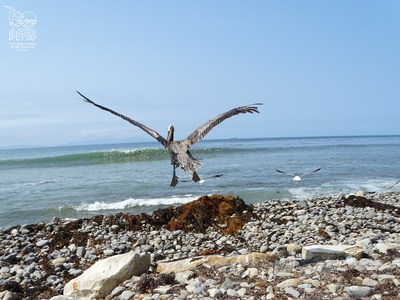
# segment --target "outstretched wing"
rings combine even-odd
[[[292,176],[296,176],[296,175],[291,173],[287,173],[283,171],[276,169],[276,171],[283,174]]]
[[[395,186],[400,183],[400,180],[398,181],[389,188],[390,189],[394,187]]]
[[[80,96],[84,98],[84,101],[90,103],[95,106],[101,109],[109,112],[127,121],[133,125],[138,127],[157,140],[162,144],[165,146],[167,144],[167,140],[158,133],[157,132],[138,122],[128,117],[121,114],[101,105],[97,104],[96,103],[85,96],[78,91],[77,92]]]
[[[214,118],[210,120],[198,128],[191,134],[187,138],[182,141],[188,148],[192,145],[198,142],[216,126],[225,120],[235,115],[245,113],[255,113],[253,112],[259,113],[257,105],[262,105],[262,103],[255,103],[255,104],[239,107],[230,110],[226,112],[221,114]]]
[[[215,179],[223,176],[223,174],[217,174],[215,175],[203,178],[200,182],[200,183],[204,183],[204,182],[209,180],[211,179]],[[181,182],[192,182],[192,180],[181,180]]]
[[[314,170],[310,172],[302,174],[301,176],[302,176],[314,173],[319,171],[320,169],[321,171],[321,167],[319,168]]]

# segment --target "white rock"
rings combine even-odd
[[[185,271],[183,272],[179,272],[175,274],[175,279],[180,283],[186,283],[188,281],[189,277],[191,277],[193,273],[193,271]]]
[[[64,296],[73,296],[79,300],[102,298],[105,298],[116,287],[126,280],[135,275],[139,275],[147,271],[150,266],[150,254],[139,254],[133,251],[123,254],[114,256],[98,261],[77,278],[73,279],[66,284],[64,290]]]
[[[16,294],[12,292],[8,291],[5,291],[1,299],[6,300],[17,300],[18,298]]]
[[[167,294],[171,289],[171,286],[169,285],[163,285],[158,287],[153,290],[153,293],[157,293],[163,295]]]
[[[390,243],[377,243],[376,246],[375,246],[378,251],[384,254],[387,254],[387,251],[392,250],[400,249],[400,244]]]
[[[105,249],[107,250],[104,250],[103,254],[106,256],[110,256],[114,254],[114,250],[110,249]]]
[[[332,293],[335,294],[339,291],[341,286],[337,284],[329,283],[331,284],[327,284],[326,287],[327,290]]]
[[[37,247],[41,248],[51,243],[50,242],[50,241],[46,239],[42,240],[39,240],[36,244]]]
[[[313,279],[305,279],[303,282],[306,284],[310,284],[314,287],[319,288],[321,286],[321,282],[319,280]]]
[[[227,295],[231,297],[237,297],[238,295],[237,291],[233,289],[228,289],[226,292]]]
[[[371,287],[361,286],[352,286],[348,287],[345,287],[345,292],[347,292],[350,296],[355,297],[364,297],[368,296],[372,294],[373,290]]]
[[[297,286],[299,284],[300,280],[296,278],[291,278],[293,279],[288,279],[283,281],[275,286],[279,287],[277,288],[284,288],[288,287]]]
[[[358,259],[362,257],[363,251],[363,245],[312,245],[310,246],[304,246],[302,249],[302,258],[305,259],[317,258],[324,259],[336,259],[345,257],[350,256],[354,257]]]
[[[363,287],[364,286],[367,286],[374,287],[378,285],[380,283],[377,281],[369,278],[365,278],[362,282]]]
[[[291,287],[287,287],[286,289],[285,287],[285,293],[286,293],[290,295],[295,298],[297,298],[301,295],[300,294],[298,291]]]
[[[255,263],[259,261],[276,261],[276,255],[269,253],[259,253],[255,252],[249,254],[230,256],[232,257],[226,257],[219,255],[212,255],[185,259],[177,261],[167,262],[162,262],[158,263],[157,268],[157,272],[162,273],[168,273],[173,272],[175,273],[195,269],[197,266],[206,264],[212,266],[220,266],[231,265],[236,263],[247,264],[251,263]]]
[[[222,296],[222,293],[220,289],[216,288],[212,288],[208,290],[209,296],[212,298],[218,298]]]
[[[392,261],[392,264],[398,266],[396,267],[400,267],[400,259],[396,259]]]
[[[288,253],[300,253],[302,250],[302,246],[294,243],[292,243],[287,245],[287,249]]]
[[[66,260],[65,257],[60,257],[55,259],[54,259],[51,261],[52,265],[56,267],[57,266],[64,264]]]
[[[275,295],[273,293],[269,293],[268,295],[267,293],[266,299],[269,300],[275,299]]]
[[[237,293],[239,297],[244,297],[246,293],[246,289],[244,288],[242,288],[238,290]]]
[[[70,244],[68,247],[69,250],[74,253],[76,252],[77,246],[74,244]]]
[[[120,296],[119,295],[119,299],[123,300],[127,300],[132,299],[135,294],[131,291],[129,290],[125,290],[127,291],[122,292]]]
[[[251,278],[255,277],[259,275],[259,272],[257,268],[248,268],[243,274],[243,278],[247,277]]]

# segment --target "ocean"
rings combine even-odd
[[[364,136],[358,137],[269,138],[257,139],[203,140],[190,149],[194,157],[202,161],[203,167],[197,171],[202,179],[217,175],[223,176],[208,179],[201,183],[190,182],[191,175],[179,170],[177,174],[181,182],[174,188],[170,187],[172,172],[168,152],[157,142],[141,143],[31,148],[0,150],[0,227],[17,224],[21,225],[43,221],[48,222],[55,216],[62,218],[83,218],[101,214],[113,214],[121,211],[134,214],[147,213],[171,205],[180,205],[208,194],[227,194],[239,196],[248,204],[277,199],[306,199],[319,196],[355,193],[360,190],[377,193],[400,190],[400,184],[390,187],[400,179],[400,136]],[[276,169],[291,173],[306,173],[320,167],[320,171],[304,176],[302,181],[295,182],[290,175],[278,173]]]

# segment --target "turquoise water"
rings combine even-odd
[[[304,199],[316,196],[355,192],[359,190],[381,192],[389,191],[391,186],[400,179],[400,136],[380,136],[376,137],[342,137],[220,140],[203,141],[192,147],[191,154],[203,162],[203,166],[198,172],[203,179],[220,173],[224,176],[197,184],[189,181],[192,175],[178,172],[180,182],[174,189],[169,186],[172,174],[168,152],[156,143],[141,143],[106,145],[55,147],[26,149],[0,150],[0,227],[15,224],[35,223],[41,221],[48,222],[53,216],[78,218],[101,214],[109,214],[121,211],[132,213],[151,212],[155,209],[169,205],[185,203],[206,194],[232,194],[242,197],[248,204],[274,199]],[[292,173],[304,173],[322,167],[319,172],[305,176],[301,182],[294,182],[290,176],[278,173],[276,169]],[[391,189],[400,190],[400,184]]]

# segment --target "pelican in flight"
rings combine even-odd
[[[259,113],[257,105],[262,105],[262,103],[257,103],[250,105],[234,108],[215,117],[196,129],[196,130],[183,140],[178,141],[174,141],[174,128],[171,124],[168,128],[168,134],[166,139],[157,132],[144,125],[139,122],[101,105],[97,104],[79,92],[76,92],[87,102],[101,109],[109,112],[127,121],[133,125],[138,127],[158,141],[168,150],[171,158],[171,163],[173,166],[173,175],[170,186],[175,187],[178,183],[178,178],[176,175],[176,168],[181,167],[186,172],[192,173],[192,180],[195,182],[200,182],[201,180],[195,169],[202,167],[202,163],[193,157],[189,150],[190,147],[198,142],[216,126],[225,120],[235,115],[247,113]]]
[[[321,167],[319,168],[314,170],[310,172],[299,175],[288,173],[285,172],[280,170],[276,169],[277,172],[288,175],[293,177],[293,180],[297,182],[297,181],[301,181],[303,176],[317,172],[321,169]]]

